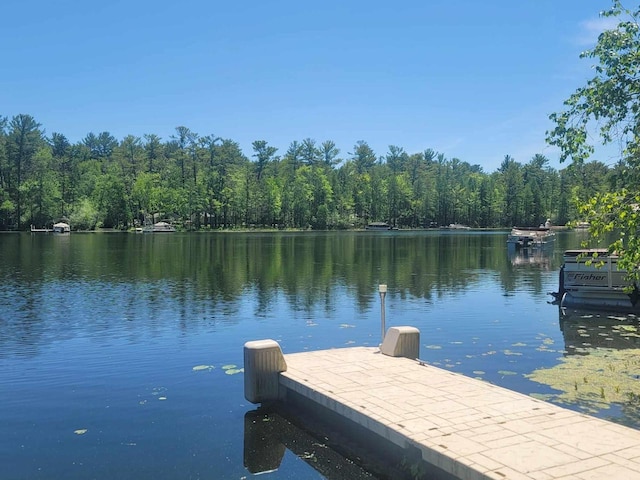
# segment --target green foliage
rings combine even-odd
[[[31,115],[20,114],[13,117],[9,123],[7,133],[1,137],[4,142],[3,154],[4,158],[0,164],[0,184],[15,206],[15,210],[8,213],[8,217],[5,221],[7,225],[16,226],[19,230],[23,224],[24,212],[24,196],[31,189],[23,183],[28,182],[33,172],[33,159],[37,151],[44,143],[40,126]]]
[[[66,216],[75,228],[90,229],[99,226],[125,229],[135,225],[166,219],[184,225],[186,229],[255,228],[342,229],[363,227],[370,221],[385,221],[400,228],[419,228],[433,224],[461,223],[476,227],[504,227],[543,223],[547,218],[571,220],[580,215],[571,198],[587,199],[590,189],[605,193],[608,186],[628,180],[627,165],[611,169],[595,161],[559,172],[548,167],[548,159],[538,154],[524,166],[508,155],[498,171],[488,174],[476,165],[430,150],[409,154],[402,147],[391,145],[384,156],[379,157],[365,141],[359,141],[344,162],[334,142],[327,140],[319,144],[312,138],[292,142],[282,159],[276,155],[277,149],[263,140],[253,142],[253,161],[244,155],[237,142],[212,135],[202,136],[181,125],[167,142],[150,133],[140,138],[128,134],[120,142],[109,133],[87,134],[80,142],[70,143],[62,133],[54,133],[46,142],[35,119],[26,115],[0,121],[0,229],[27,228],[29,223],[46,224]]]
[[[608,185],[603,184],[605,176],[595,174],[595,170],[607,173],[601,164],[592,164],[593,171],[584,177],[595,183],[575,182],[574,197],[580,218],[590,222],[590,233],[597,243],[613,235],[615,239],[608,246],[610,252],[616,252],[620,257],[619,266],[630,271],[633,280],[638,280],[640,276],[637,267],[640,262],[639,218],[640,198],[638,192],[640,184],[640,85],[638,81],[640,73],[640,29],[638,22],[640,10],[631,11],[624,8],[619,0],[613,0],[611,9],[601,13],[602,17],[618,17],[620,23],[614,28],[601,33],[594,48],[583,53],[580,57],[596,60],[595,76],[584,86],[577,89],[565,102],[566,110],[549,116],[556,126],[547,135],[548,142],[560,148],[561,160],[572,159],[574,164],[568,174],[585,174],[582,164],[594,151],[594,145],[587,143],[594,129],[601,144],[606,145],[614,142],[622,146],[618,164],[608,179]]]
[[[93,198],[102,219],[102,226],[109,228],[125,228],[129,223],[129,211],[127,205],[127,196],[123,179],[119,176],[113,173],[109,173],[100,177],[96,183],[96,187],[94,193]]]
[[[79,202],[70,212],[69,219],[70,224],[74,226],[74,229],[81,230],[92,230],[99,226],[99,215],[98,211],[93,204],[87,197]]]
[[[612,9],[600,14],[605,17],[624,17],[615,29],[604,31],[599,37],[595,48],[582,53],[580,57],[598,60],[595,66],[596,76],[589,80],[585,86],[577,89],[565,102],[567,110],[549,116],[557,125],[548,135],[549,143],[560,147],[562,160],[570,159],[582,161],[590,156],[594,151],[593,145],[587,143],[592,126],[597,126],[601,143],[621,142],[625,147],[623,153],[634,156],[638,149],[638,133],[637,128],[639,88],[637,84],[638,62],[639,30],[637,20],[639,11],[634,12],[624,9],[619,1],[614,0]]]

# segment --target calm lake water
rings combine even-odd
[[[564,318],[547,293],[556,291],[563,250],[579,247],[584,234],[563,231],[548,251],[528,256],[510,254],[506,247],[507,232],[401,231],[397,232],[164,234],[76,233],[66,236],[19,234],[0,234],[0,461],[3,479],[142,479],[251,478],[262,453],[245,451],[246,437],[260,420],[243,394],[243,343],[268,337],[277,340],[285,353],[356,345],[377,346],[381,341],[379,283],[387,284],[386,326],[411,325],[421,329],[421,358],[432,364],[640,429],[639,348],[637,318],[593,312],[569,312]],[[282,419],[270,419],[286,448],[278,469],[261,478],[371,478],[367,472]]]

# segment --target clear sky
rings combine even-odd
[[[357,0],[287,1],[146,0],[3,0],[0,10],[0,116],[10,117],[22,113],[33,115],[49,135],[62,132],[72,142],[80,141],[89,133],[109,132],[119,140],[126,136],[153,133],[168,141],[177,126],[185,126],[202,136],[211,134],[238,142],[246,156],[252,157],[252,141],[265,140],[283,155],[293,140],[334,141],[346,159],[357,141],[365,140],[380,157],[393,144],[412,154],[430,148],[446,156],[482,166],[487,174],[497,169],[506,154],[525,164],[537,153],[545,154],[557,168],[557,151],[545,144],[545,131],[551,127],[548,114],[562,109],[562,102],[592,75],[592,60],[579,60],[580,52],[593,46],[603,24],[598,14],[611,6],[611,0],[422,0],[400,1]],[[610,165],[614,160],[598,158]]]

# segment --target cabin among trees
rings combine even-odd
[[[407,153],[402,147],[392,145],[381,155],[363,141],[357,141],[349,153],[343,154],[330,139],[320,143],[310,138],[292,141],[285,153],[261,140],[253,141],[252,151],[245,155],[237,142],[212,135],[200,135],[181,125],[168,140],[153,134],[117,139],[108,132],[90,133],[78,143],[71,143],[61,132],[46,136],[42,127],[31,115],[21,114],[12,118],[0,117],[0,230],[28,230],[30,225],[44,226],[64,217],[76,229],[90,230],[101,227],[125,229],[166,218],[189,230],[252,228],[328,229],[362,228],[372,221],[384,221],[397,228],[418,228],[456,223],[477,227],[510,227],[514,225],[536,225],[550,217],[555,225],[578,219],[576,201],[583,202],[596,193],[614,189],[623,175],[622,168],[611,168],[598,161],[570,165],[559,171],[550,167],[548,158],[539,154],[521,163],[507,154],[496,172],[484,172],[481,166],[428,149],[422,152]]]

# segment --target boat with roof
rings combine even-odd
[[[562,264],[559,274],[559,291],[551,293],[555,299],[554,303],[558,303],[562,307],[590,308],[622,310],[631,312],[640,310],[640,292],[637,285],[628,278],[628,271],[618,268],[618,255],[609,253],[606,249],[573,249],[564,251]]]

